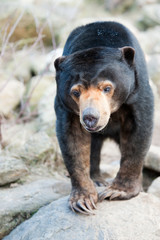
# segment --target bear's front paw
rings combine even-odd
[[[98,200],[98,195],[96,191],[96,189],[92,188],[92,192],[91,190],[89,191],[82,189],[73,189],[70,196],[69,201],[70,208],[71,208],[73,212],[77,212],[82,213],[87,215],[94,214],[93,210],[96,209],[96,204]]]
[[[131,198],[137,196],[142,189],[141,182],[135,180],[133,181],[126,181],[125,179],[125,183],[121,181],[118,181],[118,179],[116,179],[106,187],[105,190],[99,193],[99,201],[103,201],[104,199],[115,200],[126,200]]]

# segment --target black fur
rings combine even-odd
[[[79,181],[77,168],[81,168],[81,171],[86,174],[85,170],[81,167],[83,159],[77,162],[76,155],[72,154],[69,145],[69,134],[73,135],[72,128],[72,124],[77,117],[78,111],[77,105],[70,96],[70,92],[71,88],[75,83],[80,82],[87,88],[92,84],[96,86],[97,82],[102,78],[107,78],[115,84],[116,88],[113,98],[119,106],[118,110],[112,114],[106,127],[100,132],[90,134],[91,138],[91,163],[90,172],[91,176],[100,175],[99,167],[100,157],[100,150],[104,139],[109,138],[114,140],[119,144],[121,153],[121,168],[115,180],[115,187],[127,192],[127,185],[124,181],[129,182],[130,188],[133,188],[132,183],[136,181],[141,173],[143,161],[150,145],[153,125],[153,95],[150,87],[146,65],[143,52],[137,40],[134,36],[127,28],[120,24],[115,22],[96,22],[75,29],[69,36],[64,48],[63,57],[55,62],[57,87],[57,95],[55,101],[55,108],[57,119],[56,131],[60,146],[66,166],[71,176],[72,184],[73,188],[80,189],[84,188],[77,182]],[[79,131],[83,131],[80,123],[78,124]],[[78,140],[83,142],[83,137]],[[138,194],[139,190],[133,196]],[[123,48],[127,46],[131,48]]]

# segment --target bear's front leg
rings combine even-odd
[[[90,151],[91,139],[90,134],[86,130],[82,128],[79,121],[79,117],[75,115],[72,116],[67,113],[62,113],[62,111],[60,115],[57,119],[57,135],[65,164],[70,175],[71,180],[72,184],[72,191],[70,195],[69,202],[70,206],[73,211],[79,212],[85,214],[92,214],[94,209],[96,208],[96,204],[98,200],[98,195],[92,180],[90,178]]]
[[[141,190],[142,192],[142,174],[143,162],[151,142],[152,125],[152,121],[149,121],[149,116],[146,123],[145,118],[140,112],[138,116],[130,115],[133,117],[131,118],[127,115],[121,125],[120,138],[120,143],[121,159],[120,168],[118,173],[115,179],[108,185],[104,191],[99,194],[99,200],[101,201],[106,198],[118,200],[116,199],[129,199],[138,195]],[[136,122],[137,118],[139,122]],[[143,119],[143,121],[140,120]],[[142,123],[144,124],[139,124]]]

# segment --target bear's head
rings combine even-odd
[[[80,116],[80,122],[87,131],[92,132],[97,132],[103,129],[107,124],[111,114],[119,109],[122,104],[126,103],[129,97],[134,91],[136,83],[134,62],[135,50],[132,48],[127,46],[119,49],[115,48],[97,47],[77,52],[67,56],[63,56],[55,60],[57,90],[57,94],[59,99],[67,111],[71,111]]]

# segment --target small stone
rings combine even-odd
[[[14,157],[4,156],[0,156],[0,186],[13,182],[19,179],[25,174],[28,172],[27,168],[23,162],[19,159],[13,158]]]
[[[150,186],[148,190],[148,193],[151,193],[160,198],[160,177],[159,177],[155,179]]]
[[[160,172],[160,147],[158,146],[151,145],[150,149],[145,160],[144,165],[147,168],[154,170],[158,172]]]

